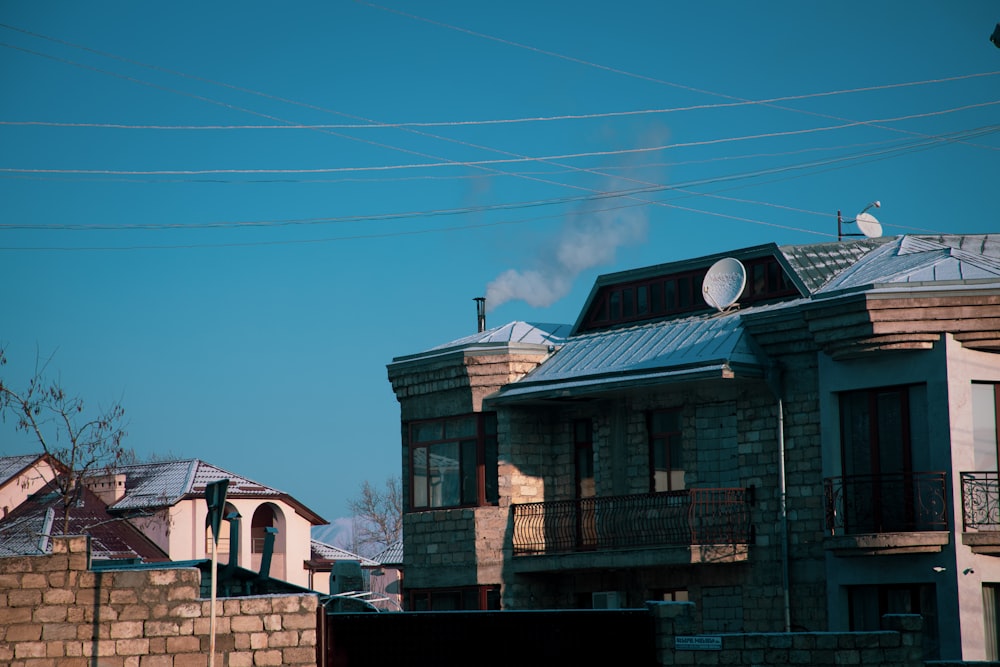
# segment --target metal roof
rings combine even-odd
[[[894,285],[912,283],[958,283],[968,281],[1000,281],[1000,259],[962,250],[927,238],[905,236],[896,239],[867,254],[841,273],[817,293],[821,295],[848,290],[885,285]]]
[[[376,561],[315,539],[311,539],[311,556],[313,560],[346,561],[359,561],[363,567],[374,567],[380,565]]]
[[[42,454],[33,454],[29,455],[9,456],[0,457],[0,488],[12,479],[16,477],[23,471],[37,461],[42,458]]]
[[[113,511],[120,511],[142,509],[156,509],[171,506],[186,498],[200,496],[204,491],[207,484],[222,479],[230,479],[226,497],[237,498],[257,497],[281,499],[291,504],[314,523],[327,522],[286,493],[233,473],[198,459],[183,460],[121,466],[114,471],[126,474],[126,491],[124,497],[110,507]]]
[[[503,325],[457,339],[434,347],[419,353],[395,357],[389,366],[415,361],[430,359],[459,351],[484,350],[501,348],[506,349],[516,348],[520,346],[552,348],[562,344],[571,329],[570,325],[554,323],[532,323],[520,321],[514,321]]]
[[[789,266],[801,280],[810,294],[815,292],[843,270],[850,267],[866,254],[889,241],[891,239],[865,239],[857,241],[823,243],[793,246],[782,246],[779,250],[788,262]]]
[[[490,398],[490,402],[502,402],[507,398],[534,396],[541,398],[551,398],[610,388],[622,382],[632,384],[700,377],[720,377],[733,371],[760,377],[767,362],[740,325],[739,311],[726,314],[704,315],[677,320],[663,321],[626,328],[608,330],[573,336],[547,361],[517,382],[507,385]]]
[[[403,565],[403,540],[399,539],[374,556],[373,559],[382,565]]]
[[[84,488],[79,501],[70,508],[68,535],[85,534],[91,536],[91,556],[96,559],[138,559],[157,562],[167,560],[167,555],[130,523],[110,514],[105,504],[93,493]],[[61,497],[54,483],[50,482],[7,515],[0,523],[0,555],[33,555],[51,552],[50,536],[63,534],[64,517]]]

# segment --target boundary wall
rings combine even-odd
[[[209,662],[210,628],[210,600],[199,597],[201,572],[196,568],[145,570],[90,571],[89,538],[85,536],[52,537],[52,555],[0,558],[0,664],[21,667],[206,667]],[[221,667],[281,666],[317,667],[317,594],[219,598],[216,603],[216,666]]]

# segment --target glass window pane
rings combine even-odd
[[[623,289],[622,294],[622,313],[624,318],[629,318],[634,316],[635,312],[635,293],[632,287]]]
[[[658,314],[663,312],[663,294],[662,283],[658,282],[655,282],[650,285],[650,294],[651,312],[654,314]]]
[[[639,286],[636,290],[636,305],[637,313],[641,315],[649,314],[649,290],[647,286]]]
[[[610,319],[614,321],[621,319],[621,292],[616,290],[609,295],[609,301]]]
[[[478,503],[478,476],[477,453],[478,448],[476,440],[466,440],[461,443],[461,492],[462,504],[470,505]]]
[[[430,505],[434,507],[457,506],[460,502],[459,443],[444,443],[429,447],[429,485]]]
[[[413,454],[411,476],[412,480],[411,487],[412,506],[415,508],[427,507],[427,474],[426,470],[427,456],[427,448],[415,448]]]
[[[425,442],[438,440],[442,439],[442,424],[439,420],[434,422],[426,422],[413,424],[411,428],[412,437],[414,442]]]
[[[982,472],[998,470],[997,443],[997,431],[995,385],[974,383],[972,387],[972,402],[973,422],[974,462],[973,470]]]
[[[688,276],[684,276],[677,279],[677,302],[678,308],[684,309],[690,307],[691,303],[691,278]]]
[[[477,429],[477,422],[475,416],[470,416],[464,418],[456,419],[452,419],[445,422],[445,439],[455,439],[471,437],[475,437]]]

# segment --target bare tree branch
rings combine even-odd
[[[89,417],[84,415],[85,405],[81,398],[67,396],[59,382],[46,380],[42,374],[51,361],[51,357],[40,366],[36,357],[36,371],[24,391],[17,391],[0,375],[0,414],[5,422],[9,414],[15,421],[15,428],[34,437],[44,452],[62,464],[63,469],[57,470],[54,482],[58,492],[63,513],[63,535],[69,531],[70,509],[80,501],[84,479],[102,471],[107,471],[132,459],[132,453],[123,446],[122,441],[126,435],[124,409],[119,402]],[[0,367],[6,364],[4,349],[0,347]]]
[[[383,488],[375,487],[367,480],[362,483],[357,496],[348,502],[348,506],[354,517],[354,541],[361,555],[372,556],[400,539],[402,530],[402,499],[400,478],[391,475],[386,481]]]

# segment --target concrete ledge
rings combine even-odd
[[[937,553],[950,543],[950,533],[946,531],[923,531],[917,532],[878,533],[826,537],[824,541],[824,548],[838,556],[849,556],[888,555],[923,553]]]

